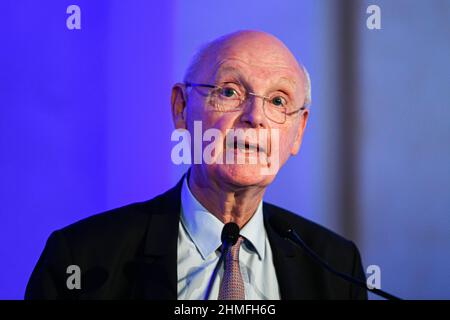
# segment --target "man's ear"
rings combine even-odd
[[[302,142],[304,131],[305,130],[309,114],[309,111],[310,110],[306,109],[302,111],[302,113],[295,140],[291,149],[291,155],[295,155],[299,152]]]
[[[187,129],[186,116],[186,104],[187,104],[185,92],[185,85],[180,83],[176,83],[172,88],[171,103],[171,109],[173,122],[176,129]]]

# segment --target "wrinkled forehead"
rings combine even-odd
[[[228,78],[242,79],[243,81],[252,82],[254,81],[279,82],[288,84],[294,88],[298,85],[300,80],[296,71],[288,66],[279,64],[263,63],[258,63],[258,61],[245,61],[241,59],[231,57],[220,60],[211,66],[209,74],[210,80],[214,81],[223,81]]]
[[[297,89],[301,89],[303,85],[303,73],[295,57],[285,48],[265,46],[243,44],[241,45],[226,45],[216,48],[208,53],[204,60],[202,71],[204,79],[213,81],[225,76],[232,75],[239,77],[250,79],[264,79],[270,82],[284,82]]]

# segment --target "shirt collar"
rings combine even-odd
[[[181,221],[190,237],[199,251],[204,260],[212,253],[220,247],[221,243],[221,234],[224,224],[204,207],[193,195],[188,186],[187,177],[185,177],[183,183],[181,193],[181,205],[182,203]],[[261,201],[254,215],[241,230],[240,234],[248,240],[256,251],[261,261],[265,256],[265,244],[266,232],[264,226],[262,207],[262,201]]]

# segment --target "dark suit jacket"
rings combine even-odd
[[[181,198],[181,180],[176,187],[149,201],[129,205],[90,217],[67,227],[52,233],[28,283],[25,296],[26,299],[177,299],[177,243]],[[314,223],[271,204],[264,203],[263,210],[265,227],[273,253],[274,264],[282,299],[367,299],[367,293],[323,269],[298,247],[274,231],[269,220],[271,215],[283,215],[314,251],[336,269],[361,279],[365,279],[358,250],[353,243]],[[66,283],[67,279],[70,275],[66,272],[68,265],[78,265],[81,270],[81,289],[68,290]]]

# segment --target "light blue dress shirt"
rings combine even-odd
[[[179,300],[204,300],[214,269],[220,259],[221,234],[224,224],[198,202],[191,192],[185,177],[181,194],[181,217],[179,227],[177,260],[178,264],[177,272],[178,280],[177,285]],[[264,226],[262,206],[261,201],[255,214],[242,229],[240,233],[245,239],[240,249],[239,258],[240,267],[245,287],[245,295],[247,300],[254,300],[269,299],[276,300],[280,299],[279,287],[275,271],[271,249]],[[208,299],[213,300],[217,299],[221,280],[223,276],[223,265],[221,265],[211,289]]]

